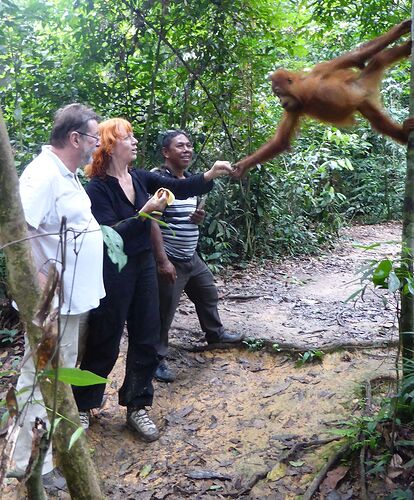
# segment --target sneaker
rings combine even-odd
[[[55,467],[53,470],[46,474],[42,475],[42,479],[43,485],[47,493],[52,493],[60,491],[68,491],[67,484],[65,479],[61,472]]]
[[[79,417],[81,425],[81,426],[85,431],[88,430],[90,423],[90,414],[89,410],[85,410],[87,411],[79,411]]]
[[[226,332],[222,332],[221,334],[217,335],[210,335],[206,334],[206,340],[208,344],[223,343],[237,343],[242,341],[244,337],[244,333]]]
[[[155,379],[162,382],[172,382],[176,379],[174,374],[167,364],[163,361],[162,361],[157,368],[154,375]]]
[[[145,441],[150,442],[157,440],[159,437],[159,432],[155,424],[148,415],[145,409],[141,408],[142,409],[127,409],[127,426],[132,429],[138,432],[138,433]]]

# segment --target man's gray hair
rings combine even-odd
[[[65,146],[68,136],[71,132],[76,131],[85,133],[88,129],[88,122],[91,120],[100,121],[99,115],[90,108],[82,104],[77,103],[73,103],[60,108],[55,114],[54,122],[50,137],[50,144],[55,147],[60,148]]]

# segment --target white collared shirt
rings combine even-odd
[[[67,217],[67,229],[74,229],[67,232],[66,266],[63,278],[63,286],[64,300],[61,314],[79,314],[98,306],[100,300],[105,294],[102,275],[103,263],[103,241],[100,226],[92,215],[90,200],[76,174],[72,173],[52,151],[50,146],[43,146],[42,151],[25,169],[20,179],[20,194],[27,223],[31,226],[30,234],[44,235],[30,240],[37,270],[46,275],[51,262],[57,263],[57,269],[61,271],[61,257],[59,232],[63,215]]]

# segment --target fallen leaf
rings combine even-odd
[[[294,467],[301,467],[306,462],[302,461],[289,461],[289,464]]]
[[[150,464],[145,464],[141,469],[139,473],[139,477],[142,479],[146,478],[150,473],[152,469],[152,465]]]
[[[214,491],[215,490],[223,489],[223,486],[221,485],[211,485],[207,490],[207,491],[212,490]]]
[[[193,406],[188,406],[181,409],[171,413],[165,417],[169,423],[180,423],[184,417],[185,417],[190,414],[193,410]]]
[[[326,495],[330,492],[335,489],[338,483],[344,478],[348,471],[350,467],[339,466],[333,470],[328,472],[327,476],[321,485],[319,490],[321,494]]]
[[[280,394],[284,392],[291,384],[291,383],[292,382],[288,381],[275,387],[271,389],[262,396],[265,398],[272,397],[272,396]]]
[[[10,386],[6,396],[6,406],[10,417],[12,418],[18,415],[18,405],[15,390],[13,386]]]
[[[210,422],[209,429],[215,429],[217,426],[218,419],[217,418],[215,415],[211,415],[210,418],[211,424]]]
[[[250,422],[250,426],[251,426],[255,428],[260,429],[264,428],[266,424],[265,420],[257,418],[255,418]]]
[[[286,476],[287,466],[283,463],[279,463],[273,467],[271,471],[267,474],[267,479],[271,481],[277,481],[285,476]]]
[[[399,454],[394,454],[391,459],[390,464],[391,467],[397,468],[402,466],[403,460]]]
[[[127,462],[120,465],[119,470],[118,474],[119,476],[123,476],[127,474],[133,467],[135,464],[135,462]]]
[[[233,464],[234,462],[234,460],[232,459],[226,459],[228,460],[224,460],[220,461],[218,465],[221,467],[227,467]]]

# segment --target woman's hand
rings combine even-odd
[[[230,162],[226,161],[216,161],[212,167],[211,169],[204,173],[204,178],[206,182],[208,182],[220,176],[229,175],[232,173],[232,168]]]
[[[145,213],[150,214],[155,211],[162,212],[164,211],[168,203],[168,193],[165,189],[161,194],[161,197],[157,194],[151,197],[141,209],[140,211]]]

